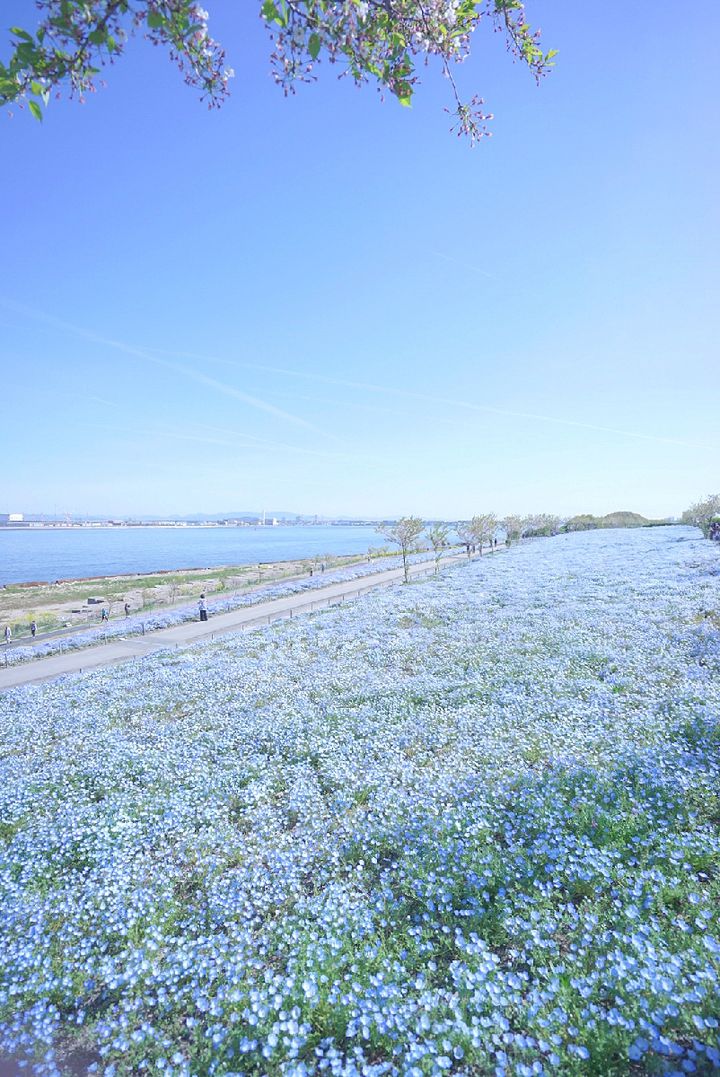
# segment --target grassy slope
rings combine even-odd
[[[267,633],[7,697],[0,714],[6,783],[2,788],[2,1041],[7,1051],[53,1043],[60,1063],[95,1058],[109,1072],[309,1074],[324,1065],[337,1074],[468,1074],[712,1072],[719,1063],[720,957],[720,635],[711,619],[698,623],[698,609],[720,610],[718,559],[710,545],[669,530],[565,536],[451,571],[442,579],[371,597],[356,607],[278,627]]]

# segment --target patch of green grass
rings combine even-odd
[[[21,832],[24,828],[27,822],[26,817],[22,817],[16,820],[0,820],[0,842],[7,844],[14,838],[16,834]]]

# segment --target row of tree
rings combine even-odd
[[[720,521],[720,493],[709,496],[705,499],[690,506],[682,515],[681,522],[699,527],[707,539],[710,535],[713,525]]]
[[[474,550],[482,554],[483,546],[488,545],[492,551],[497,544],[497,533],[504,530],[506,543],[518,542],[523,537],[549,536],[558,533],[560,526],[560,518],[547,514],[541,514],[525,516],[511,515],[501,520],[491,513],[473,516],[471,520],[458,522],[454,528],[442,523],[427,525],[421,518],[412,516],[404,517],[395,522],[381,525],[377,530],[385,538],[399,547],[402,557],[405,583],[409,578],[409,556],[418,549],[422,535],[434,552],[435,570],[437,574],[444,549],[450,545],[449,539],[452,529],[456,532],[460,543],[466,547],[468,558]]]

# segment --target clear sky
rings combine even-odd
[[[716,43],[720,35],[720,7],[710,1],[685,13],[669,0],[610,6],[603,0],[527,0],[530,22],[542,27],[545,47],[560,49],[555,72],[538,88],[487,27],[476,34],[472,59],[458,71],[466,92],[480,91],[495,116],[493,137],[474,149],[448,132],[448,86],[429,70],[411,111],[336,79],[331,68],[287,101],[268,76],[269,46],[252,0],[207,0],[211,30],[227,47],[236,75],[228,104],[209,113],[163,55],[138,40],[106,75],[108,86],[84,104],[53,101],[42,126],[23,113],[0,117],[2,231],[0,297],[2,396],[0,510],[115,514],[208,512],[268,508],[320,514],[404,514],[458,518],[478,512],[635,510],[651,516],[673,514],[720,486],[719,114]],[[3,25],[35,25],[33,0],[3,0]]]

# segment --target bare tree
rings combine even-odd
[[[496,536],[499,524],[495,514],[488,514],[480,519],[483,520],[483,541],[486,537],[492,553],[496,551]]]
[[[478,534],[480,551],[482,554],[482,545],[486,540],[493,549],[493,541],[496,534],[498,525],[496,516],[491,513],[487,513],[474,518],[474,525]]]
[[[436,523],[426,529],[426,536],[431,545],[434,552],[435,570],[436,575],[438,571],[443,549],[447,546],[447,542],[449,533],[449,527],[443,524]]]
[[[518,514],[513,514],[508,516],[501,522],[506,532],[507,540],[508,544],[514,541],[518,542],[522,536],[524,523],[523,517]]]
[[[492,541],[496,533],[498,524],[494,514],[475,515],[470,521],[458,523],[456,529],[462,543],[466,545],[469,557],[472,549],[477,547],[481,555],[483,543],[487,541],[492,547]]]
[[[681,522],[699,527],[706,538],[709,537],[712,524],[720,515],[720,494],[708,496],[705,500],[692,505],[682,514]]]
[[[481,514],[473,517],[470,523],[471,528],[481,555],[484,542],[487,541],[491,544],[497,529],[497,520],[494,514]]]
[[[470,558],[471,554],[476,542],[476,537],[469,521],[462,521],[457,523],[455,529],[462,544],[465,545],[468,558]]]
[[[400,547],[403,562],[404,582],[409,583],[409,566],[408,557],[417,547],[417,541],[424,528],[424,523],[419,517],[401,517],[395,524],[384,524],[377,527],[377,532],[390,541]]]
[[[558,533],[560,526],[560,520],[557,516],[550,514],[543,513],[526,516],[523,521],[523,528],[522,535],[530,537],[548,537]]]

